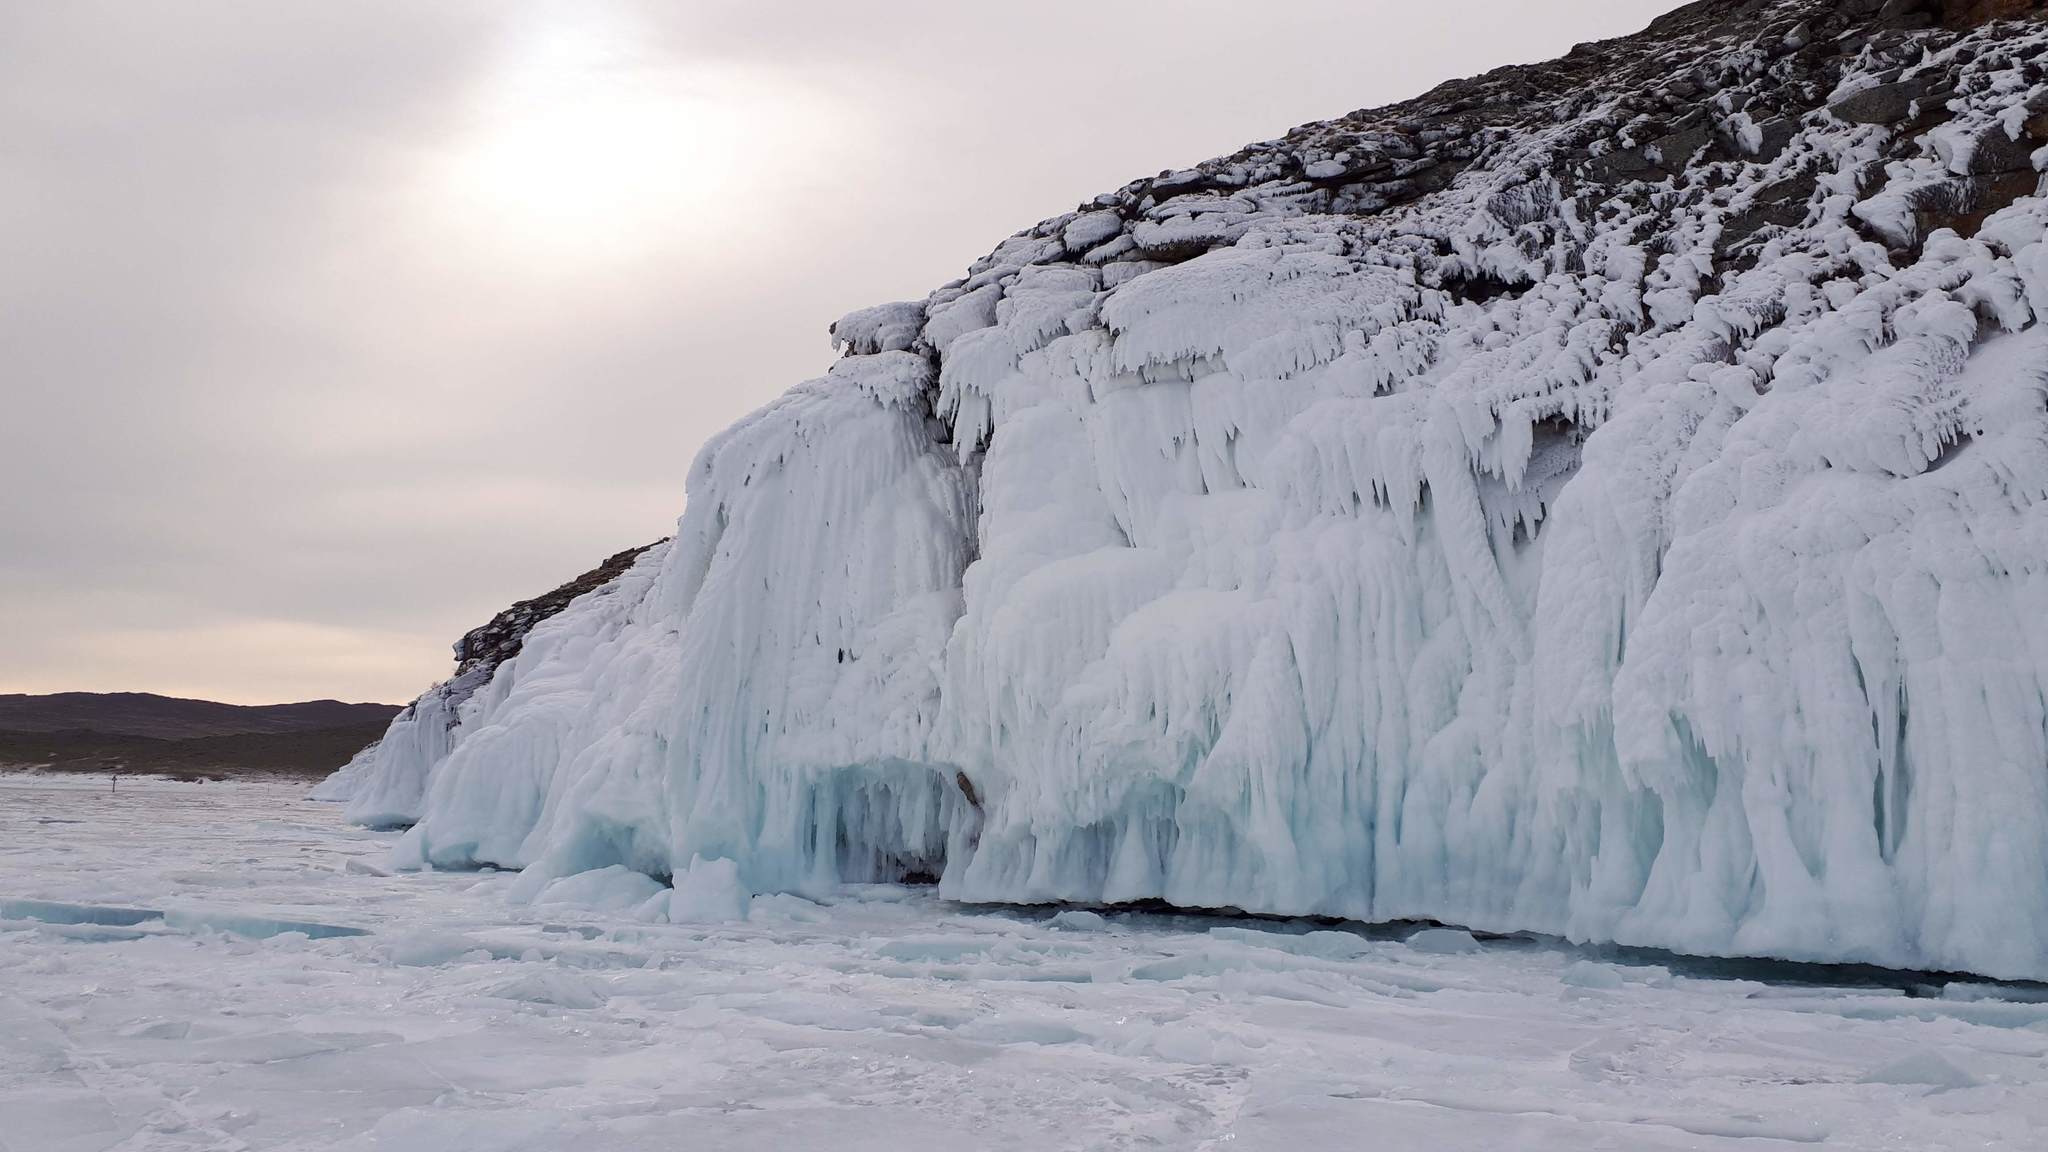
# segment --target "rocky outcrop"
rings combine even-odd
[[[455,643],[456,677],[487,677],[499,665],[517,655],[532,627],[565,609],[575,598],[606,584],[628,569],[642,554],[666,541],[662,540],[613,554],[596,567],[536,598],[519,601],[496,614],[489,622],[465,634]]]
[[[492,683],[502,666],[517,659],[534,630],[559,616],[577,602],[607,588],[649,553],[663,548],[666,538],[655,543],[615,554],[595,568],[536,598],[519,601],[494,616],[488,623],[465,634],[455,645],[456,672],[404,707],[384,731],[311,792],[311,799],[348,804],[349,819],[376,827],[404,827],[414,822],[424,801],[429,770],[455,747],[468,705],[477,692]]]
[[[1375,215],[1444,189],[1469,164],[1499,157],[1532,132],[1550,137],[1548,147],[1518,159],[1554,198],[1591,205],[1620,193],[1647,207],[1650,189],[1697,170],[1708,177],[1704,192],[1729,185],[1741,164],[1768,164],[1784,149],[1805,117],[1823,107],[1837,119],[1887,130],[1871,164],[1871,179],[1891,160],[1916,154],[1916,135],[1942,125],[1974,53],[1945,57],[1944,45],[1988,22],[2041,16],[2044,0],[1845,0],[1804,4],[1716,0],[1678,8],[1636,35],[1578,47],[1561,59],[1449,82],[1414,100],[1308,125],[1197,166],[1138,180],[1083,205],[1061,233],[1068,255],[1116,280],[1236,242],[1255,215]],[[2048,143],[2048,117],[2022,117],[2011,134],[1978,127],[1956,141],[1956,182],[1919,198],[1924,215],[1912,237],[1951,223],[1965,229],[2034,187],[2031,151]],[[1753,250],[1765,229],[1781,230],[1803,217],[1812,189],[1810,173],[1794,172],[1761,191],[1729,227],[1722,255]],[[2048,61],[2018,61],[2021,82],[2039,83]],[[1571,240],[1544,229],[1525,241],[1532,250]],[[1502,203],[1511,226],[1541,222],[1539,209],[1526,221]]]
[[[429,792],[398,853],[410,864],[529,866],[520,889],[619,864],[658,877],[733,875],[758,891],[928,876],[959,900],[1167,903],[1378,920],[1413,917],[1677,949],[2048,977],[2048,202],[2035,195],[2048,20],[2004,5],[1710,0],[1546,64],[1503,69],[1129,184],[1016,234],[925,299],[862,310],[832,328],[845,357],[703,447],[675,541],[541,625],[467,705],[456,745],[413,750]]]

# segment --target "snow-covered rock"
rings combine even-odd
[[[492,683],[500,665],[519,656],[535,627],[575,607],[574,619],[612,602],[613,587],[640,558],[665,546],[665,541],[615,554],[594,569],[541,596],[513,604],[484,625],[467,633],[453,646],[458,666],[453,676],[429,689],[396,716],[384,737],[366,747],[309,793],[312,800],[347,804],[347,817],[356,823],[380,827],[405,827],[419,819],[429,773],[451,753],[467,722],[474,731],[503,698],[488,694],[472,704],[478,689]],[[582,636],[591,626],[587,623],[568,625],[567,632]]]
[[[1925,1049],[1891,1062],[1871,1072],[1862,1078],[1863,1083],[1894,1085],[1926,1085],[1937,1092],[1974,1087],[1982,1082],[1935,1050]]]
[[[676,539],[542,623],[455,706],[458,724],[387,735],[394,799],[359,786],[357,814],[418,812],[402,861],[529,867],[533,884],[615,864],[663,878],[730,860],[735,883],[757,893],[936,876],[943,894],[969,900],[1169,903],[1383,920],[1412,918],[1676,949],[2048,977],[2048,323],[2048,202],[2036,194],[2048,142],[2048,32],[2040,3],[1707,2],[1666,15],[1644,33],[1298,130],[1219,160],[1130,185],[1016,235],[923,302],[870,308],[835,325],[844,360],[704,446]]]
[[[1446,928],[1426,928],[1411,935],[1406,941],[1409,947],[1421,953],[1437,955],[1454,955],[1480,951],[1483,946],[1468,930]]]

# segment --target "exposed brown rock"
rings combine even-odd
[[[486,624],[464,635],[454,646],[458,676],[489,670],[517,655],[528,632],[538,623],[560,612],[579,596],[596,589],[624,572],[645,552],[663,542],[657,542],[620,552],[608,558],[597,567],[538,597],[517,602],[497,614]]]

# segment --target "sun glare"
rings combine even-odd
[[[681,244],[718,240],[747,212],[749,184],[767,179],[788,139],[787,127],[816,121],[799,112],[793,97],[740,72],[649,58],[627,28],[556,21],[528,30],[480,92],[468,135],[447,154],[443,190],[452,225],[493,250],[551,260],[608,260],[650,255]]]

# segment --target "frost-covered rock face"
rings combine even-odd
[[[596,568],[539,597],[515,603],[486,624],[464,635],[455,645],[456,674],[431,688],[394,718],[384,737],[368,746],[313,790],[309,799],[348,804],[347,815],[353,822],[378,827],[405,827],[420,818],[428,776],[461,739],[464,722],[475,722],[496,707],[497,699],[488,693],[474,706],[467,707],[479,688],[493,683],[498,666],[518,656],[533,628],[576,605],[580,616],[611,602],[612,586],[649,552],[658,551],[666,541],[614,554]],[[589,625],[570,625],[580,633]]]
[[[834,325],[840,364],[704,447],[676,541],[536,629],[471,702],[403,849],[414,862],[532,866],[529,885],[615,863],[660,876],[726,858],[754,891],[928,875],[959,899],[1169,902],[1375,919],[1415,917],[1664,947],[2048,977],[2048,199],[2048,29],[2040,3],[1748,1],[1681,8],[1644,33],[1305,128],[1201,166],[1134,183],[1016,236],[925,301],[869,308]]]

